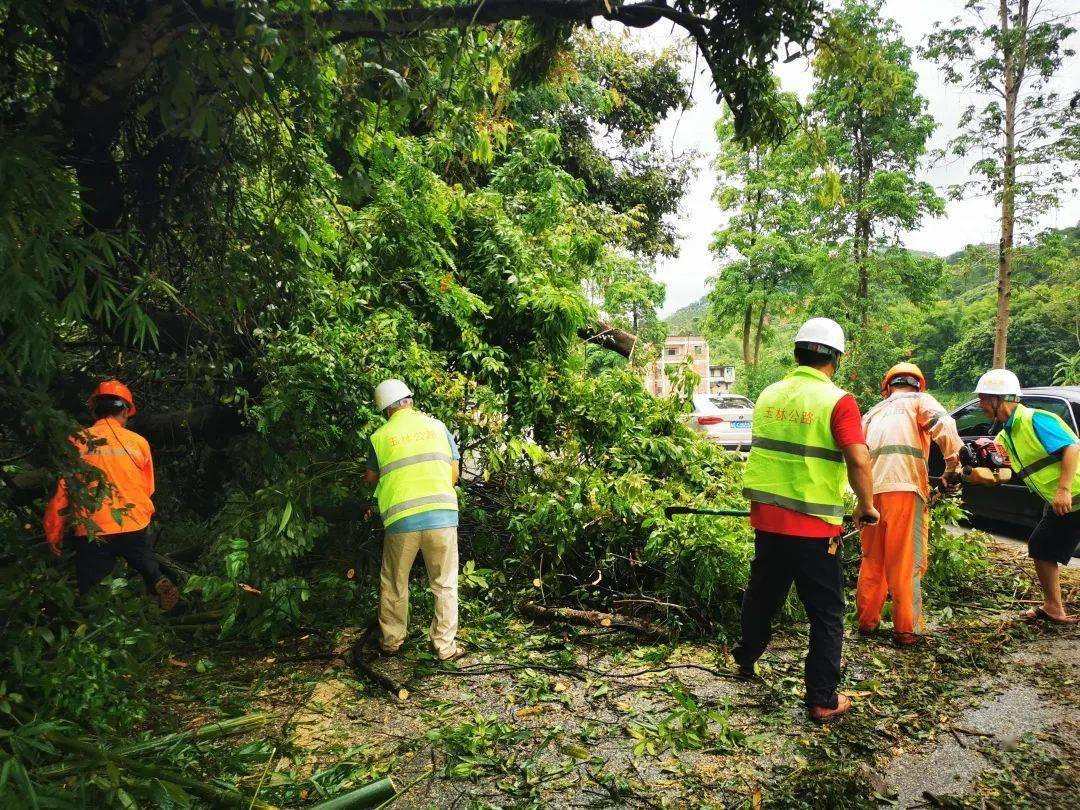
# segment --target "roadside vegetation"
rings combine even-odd
[[[828,232],[807,221],[776,252],[818,238],[843,278],[812,277],[869,341],[852,362],[853,384],[874,387],[874,365],[925,333],[957,385],[983,361],[988,265],[973,252],[962,288],[948,290],[941,262],[883,246],[862,213],[872,200],[904,203],[873,221],[892,231],[941,206],[929,189],[911,180],[929,127],[905,63],[911,54],[871,4],[848,3],[830,18],[820,2],[772,2],[770,14],[745,14],[742,0],[635,7],[588,1],[570,13],[547,4],[493,2],[443,11],[378,3],[0,2],[0,625],[0,807],[310,807],[364,787],[368,806],[387,798],[379,779],[392,776],[404,806],[534,806],[573,801],[649,807],[710,802],[740,806],[873,806],[878,787],[869,770],[886,748],[939,735],[974,675],[993,672],[1031,634],[1000,615],[1031,592],[1027,574],[979,540],[944,532],[956,509],[944,504],[934,528],[927,600],[941,633],[902,660],[879,640],[851,645],[846,677],[861,703],[850,724],[821,732],[799,720],[801,619],[794,604],[761,684],[734,683],[728,657],[752,549],[750,528],[738,518],[662,517],[668,504],[743,509],[739,465],[684,426],[694,375],[680,367],[670,399],[648,395],[640,377],[665,332],[652,262],[677,248],[673,220],[688,186],[690,159],[656,142],[657,125],[692,102],[684,67],[702,57],[729,111],[720,128],[731,155],[741,158],[783,140],[798,121],[810,153],[833,150],[838,173],[827,176]],[[374,669],[363,655],[375,607],[381,538],[363,481],[368,436],[382,420],[370,404],[375,383],[391,375],[409,381],[419,405],[453,429],[463,453],[461,627],[471,658],[455,669],[432,660],[420,628],[432,605],[419,589],[405,657]],[[81,470],[71,442],[93,382],[119,376],[139,402],[133,427],[152,443],[157,481],[153,544],[185,597],[178,612],[165,617],[120,570],[86,601],[75,602],[70,554],[53,559],[39,530],[43,503],[61,475],[72,482]],[[770,77],[776,51],[806,52],[826,28],[849,39],[870,18],[884,45],[866,52],[903,105],[904,146],[883,157],[884,180],[837,153],[856,125],[841,87],[854,71],[843,48],[814,57],[829,76],[802,119]],[[1011,353],[1029,328],[1070,376],[1076,351],[1040,315],[1049,308],[1075,319],[1076,234],[1039,243],[1053,260],[1030,260],[1033,286],[1016,292]],[[651,52],[581,24],[597,14],[632,27],[663,19],[688,27],[696,48]],[[755,381],[774,370],[797,296],[786,291],[777,310],[753,309]],[[933,321],[908,296],[913,282],[935,292],[939,312],[971,292],[970,308]],[[803,166],[791,193],[808,193],[816,174]],[[881,194],[852,209],[850,188]],[[889,292],[880,299],[851,293],[869,285]],[[563,610],[593,611],[582,626]],[[724,21],[704,30],[689,14]],[[859,238],[834,241],[853,222]]]

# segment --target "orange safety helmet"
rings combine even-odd
[[[132,395],[128,387],[118,380],[109,380],[100,383],[89,396],[87,400],[87,405],[89,408],[95,398],[101,396],[113,396],[121,399],[125,401],[129,409],[128,416],[134,416],[136,409]]]
[[[883,379],[881,390],[883,396],[888,396],[889,388],[891,381],[895,378],[901,376],[906,376],[915,378],[918,382],[918,389],[923,392],[926,388],[926,382],[925,377],[919,367],[913,363],[906,362],[902,362],[893,366],[886,374]]]

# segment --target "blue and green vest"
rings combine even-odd
[[[388,527],[403,518],[435,510],[457,510],[458,504],[452,477],[452,455],[445,429],[438,421],[411,408],[393,412],[388,422],[372,434],[371,440],[379,466],[379,477],[375,492],[384,527]]]
[[[1034,414],[1038,412],[1056,421],[1065,433],[1076,440],[1076,434],[1059,416],[1048,411],[1031,409],[1019,403],[1014,412],[1009,426],[998,434],[997,441],[1008,451],[1011,468],[1030,490],[1048,503],[1052,503],[1058,489],[1061,473],[1061,455],[1049,455],[1037,435],[1034,424]],[[1080,511],[1080,469],[1071,481],[1072,511]]]

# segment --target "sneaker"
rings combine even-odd
[[[831,722],[851,708],[852,703],[849,697],[841,693],[837,697],[837,707],[831,708],[816,706],[809,707],[809,715],[811,720],[816,723],[823,724]]]
[[[177,606],[180,598],[180,594],[174,583],[166,577],[162,576],[155,584],[154,589],[159,599],[159,604],[162,611],[167,613]]]

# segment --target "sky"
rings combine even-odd
[[[660,315],[665,316],[705,295],[707,279],[719,269],[707,246],[724,217],[710,197],[717,179],[710,165],[717,149],[712,127],[720,112],[707,72],[694,76],[692,57],[684,71],[694,81],[693,106],[663,122],[657,132],[660,144],[678,154],[691,150],[698,152],[697,173],[689,188],[676,223],[680,236],[678,256],[658,259],[655,277],[667,286],[667,298]],[[992,199],[947,200],[944,217],[924,219],[921,227],[902,236],[906,247],[946,255],[973,243],[997,243],[999,236],[999,214]],[[970,102],[962,89],[946,84],[936,65],[915,56],[913,65],[919,76],[919,91],[928,101],[929,111],[940,124],[928,144],[931,149],[943,146],[955,132],[962,109]],[[961,13],[964,0],[887,0],[882,13],[896,20],[908,45],[922,44],[936,21],[946,22]],[[948,186],[965,180],[972,160],[922,168],[920,178],[932,184],[944,198]],[[813,82],[808,62],[802,60],[777,66],[783,88],[805,98]],[[1037,228],[1074,226],[1080,219],[1080,194],[1064,195],[1061,207],[1044,215]],[[660,22],[648,29],[634,31],[628,36],[642,47],[659,48],[680,43],[681,37],[666,24]],[[1080,57],[1074,56],[1063,68],[1054,84],[1063,94],[1080,88]],[[1078,36],[1074,35],[1071,45],[1079,50]]]

